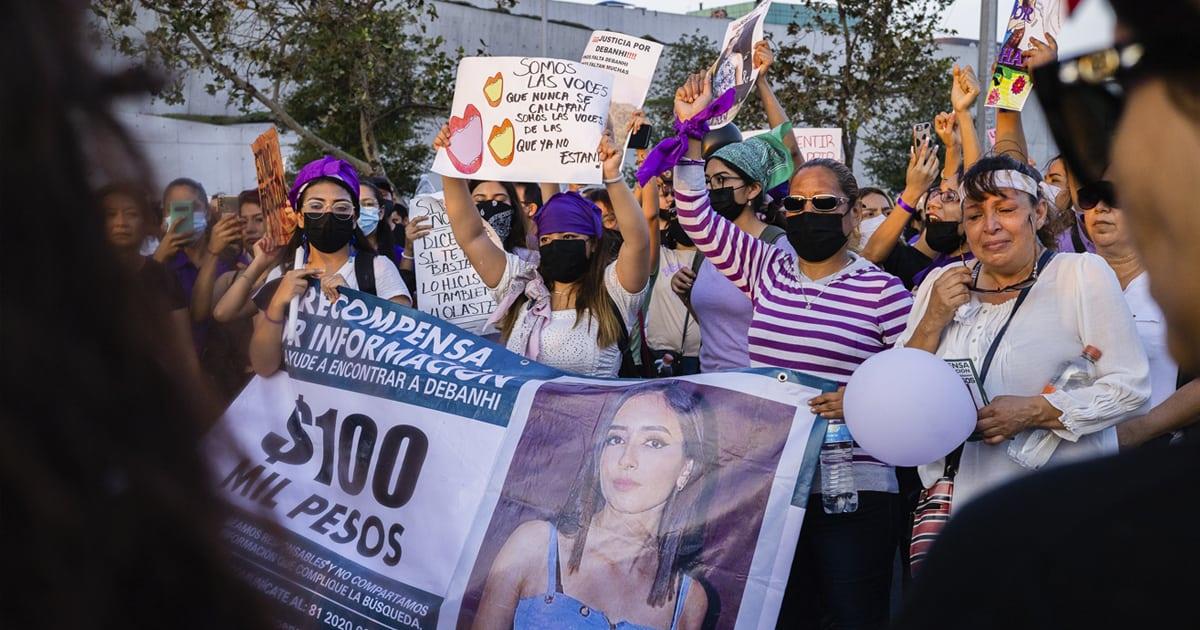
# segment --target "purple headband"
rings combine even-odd
[[[534,217],[539,236],[552,233],[570,232],[598,238],[603,234],[603,227],[601,211],[596,205],[576,192],[555,193]]]
[[[356,208],[359,204],[359,177],[354,167],[347,162],[327,155],[321,158],[304,165],[297,174],[288,195],[292,208],[299,211],[299,200],[305,188],[316,179],[323,178],[330,178],[343,185],[351,194],[351,198]]]

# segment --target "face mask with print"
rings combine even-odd
[[[375,231],[380,221],[381,210],[377,207],[361,206],[358,221],[358,226],[364,235],[370,235]]]
[[[734,198],[735,188],[727,187],[713,189],[709,191],[709,196],[710,202],[714,210],[721,216],[730,221],[736,220],[743,210],[743,205],[737,203]]]
[[[489,223],[496,232],[502,242],[506,241],[511,231],[514,207],[510,204],[494,200],[477,202],[476,206],[482,218]]]
[[[552,287],[555,282],[568,283],[575,282],[586,273],[589,262],[586,249],[586,241],[582,239],[557,239],[540,246],[540,254],[539,273],[547,287]]]

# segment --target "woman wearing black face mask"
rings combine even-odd
[[[257,374],[268,377],[281,367],[283,328],[291,298],[303,295],[308,290],[310,278],[320,279],[323,298],[332,302],[339,299],[338,287],[360,290],[360,276],[368,282],[361,259],[370,259],[376,296],[404,305],[411,305],[411,297],[396,267],[387,257],[376,255],[365,236],[355,225],[359,210],[359,179],[353,167],[344,161],[327,156],[304,166],[297,175],[288,199],[299,212],[298,229],[284,251],[283,264],[268,275],[268,281],[253,298],[261,311],[254,317],[254,331],[249,352],[251,364]],[[292,263],[298,248],[305,248],[305,267],[284,271],[284,266]]]
[[[539,247],[539,262],[532,262],[498,247],[487,237],[479,210],[473,203],[465,180],[443,175],[446,208],[456,240],[485,284],[493,289],[498,305],[488,325],[499,324],[502,338],[510,350],[557,368],[586,375],[610,377],[618,375],[622,356],[620,342],[628,336],[646,287],[649,271],[649,233],[643,211],[620,173],[622,154],[606,136],[599,147],[604,179],[624,242],[616,262],[607,264],[602,253],[606,246],[599,208],[576,193],[559,193],[549,198],[535,216]],[[436,150],[449,146],[449,126],[443,126],[433,144]]]
[[[849,251],[848,238],[858,219],[851,211],[859,191],[853,175],[844,164],[827,158],[803,162],[789,182],[789,196],[782,200],[787,222],[787,237],[796,255],[755,238],[715,211],[703,182],[701,141],[689,134],[686,157],[675,169],[675,197],[681,223],[710,263],[733,282],[754,307],[748,334],[751,366],[796,369],[843,385],[861,362],[890,347],[903,330],[913,300],[900,281]],[[780,627],[818,627],[825,616],[832,617],[837,627],[881,627],[887,622],[892,563],[896,547],[895,516],[900,505],[895,470],[855,448],[853,470],[856,492],[854,501],[826,502],[820,491],[828,473],[814,476],[780,621]],[[713,97],[709,77],[694,75],[676,92],[675,113],[683,130],[695,129],[709,112]],[[810,411],[843,425],[841,390],[810,399]],[[836,574],[821,567],[837,567]]]

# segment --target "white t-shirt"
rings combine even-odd
[[[1178,379],[1178,364],[1171,358],[1168,348],[1165,318],[1160,308],[1150,295],[1148,274],[1143,273],[1131,281],[1124,291],[1125,299],[1133,315],[1138,334],[1149,360],[1151,388],[1150,399],[1144,407],[1145,412],[1162,403],[1175,392]]]
[[[552,367],[586,376],[616,377],[620,368],[621,356],[617,343],[601,349],[597,344],[598,331],[590,314],[577,326],[575,308],[553,312],[550,320],[542,329],[538,361]],[[635,294],[627,292],[618,281],[614,262],[607,267],[605,273],[605,287],[621,314],[627,330],[631,329],[637,317],[637,308],[645,294],[645,289]],[[516,275],[531,268],[535,270],[537,265],[506,252],[506,268],[497,286],[491,290],[498,303],[507,293]],[[527,301],[514,308],[521,308],[506,346],[511,351],[522,355],[527,347],[528,335],[523,325],[529,314]]]
[[[388,257],[376,255],[374,259],[374,268],[377,297],[386,300],[399,296],[404,296],[411,300],[411,296],[398,270],[393,262]],[[345,281],[347,288],[358,290],[357,278],[355,273],[354,256],[350,256],[347,261],[337,272]],[[283,275],[280,267],[276,266],[269,273],[266,279],[266,283],[279,278]]]
[[[671,280],[675,273],[684,268],[692,269],[694,256],[704,257],[698,250],[676,250],[660,247],[657,276],[652,291],[645,319],[647,345],[653,350],[667,350],[681,352],[684,356],[699,357],[701,338],[699,323],[690,315],[685,304],[671,288]]]

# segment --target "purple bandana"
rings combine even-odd
[[[645,186],[650,179],[674,167],[686,153],[689,138],[702,139],[709,130],[707,121],[711,118],[726,113],[736,102],[735,90],[730,88],[701,111],[686,121],[675,120],[674,125],[677,134],[663,139],[649,152],[637,173],[637,178],[640,185]]]
[[[351,193],[351,198],[356,208],[358,207],[359,187],[359,179],[356,170],[347,162],[328,155],[304,165],[297,174],[288,195],[289,201],[294,209],[299,209],[299,199],[304,189],[314,180],[321,178],[331,178],[346,187]]]
[[[576,192],[567,192],[554,194],[536,214],[533,218],[537,226],[538,235],[567,232],[598,238],[603,234],[603,227],[601,211],[597,206]]]

